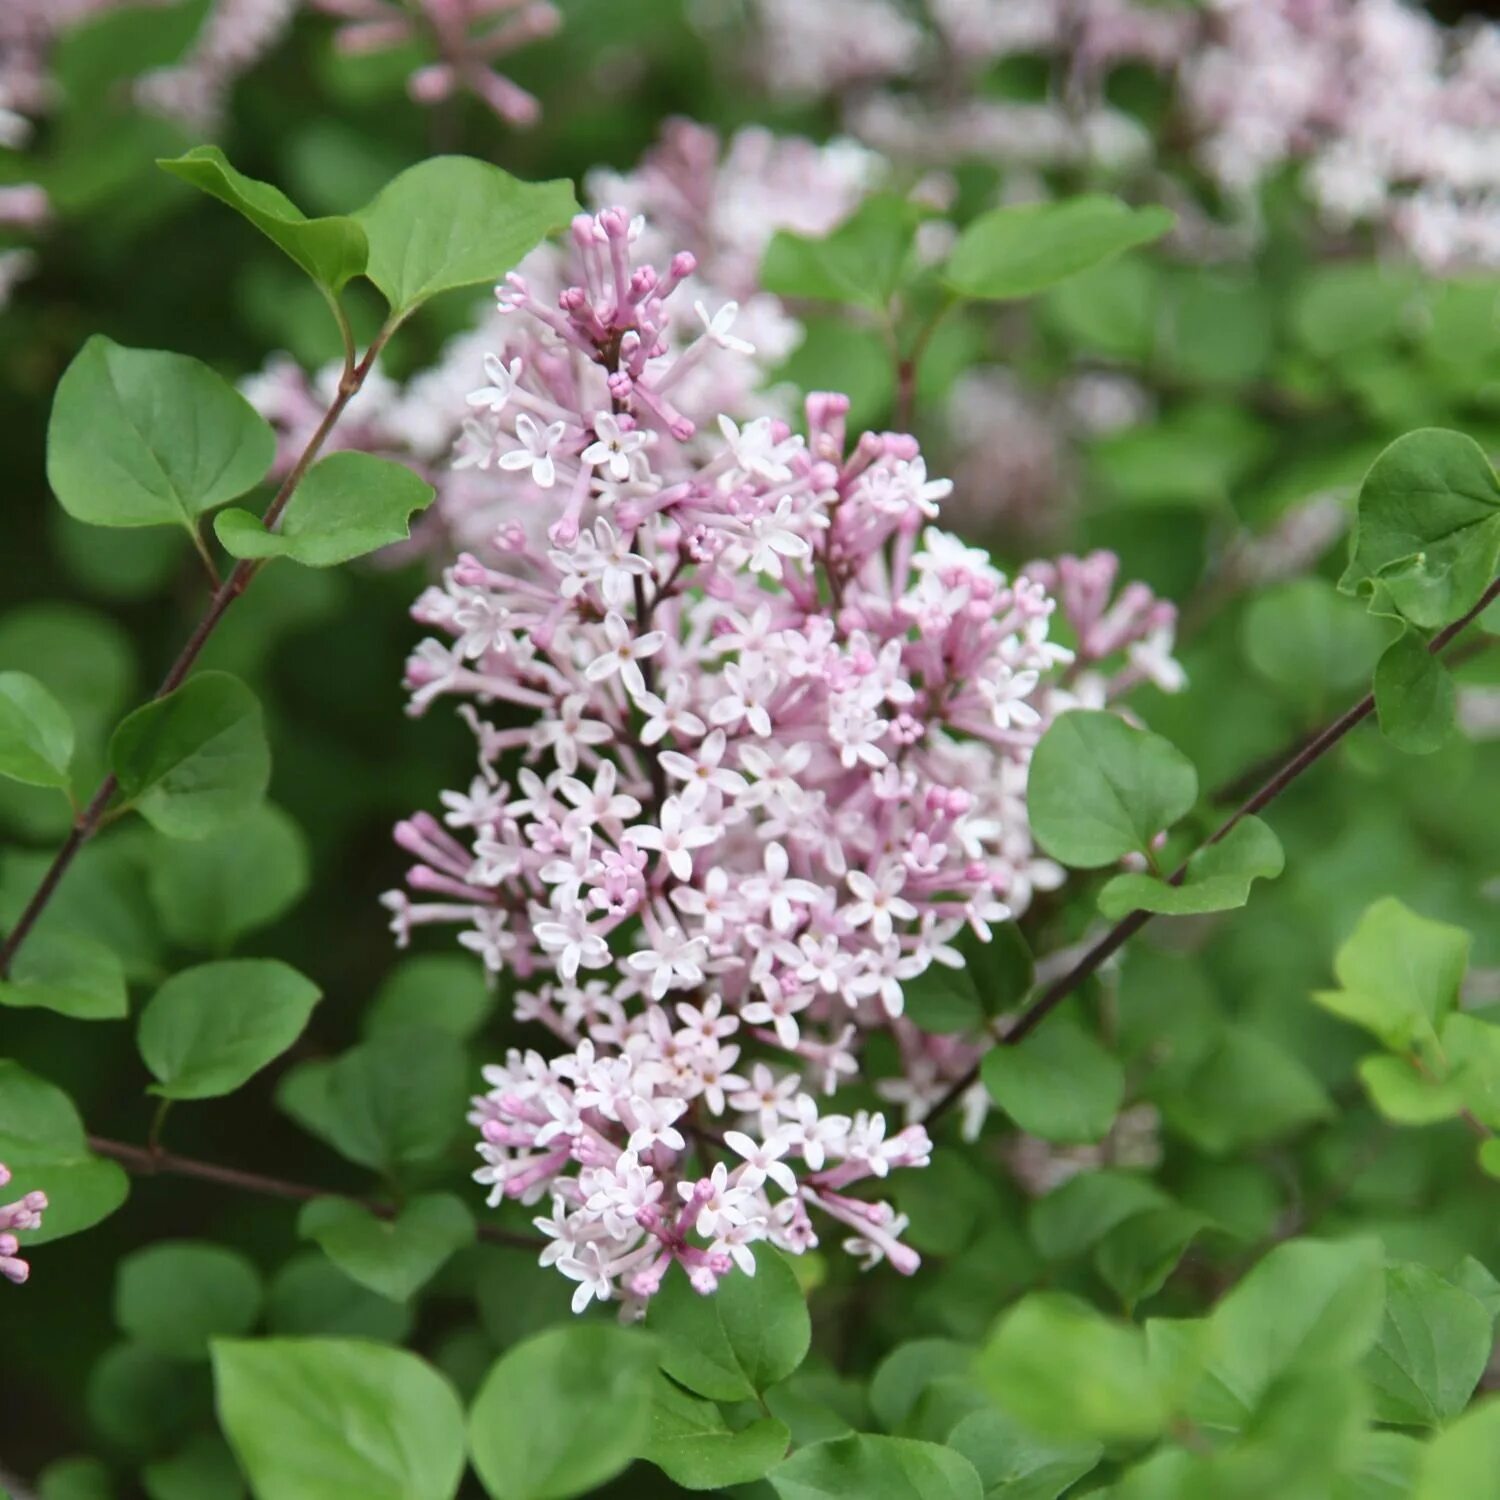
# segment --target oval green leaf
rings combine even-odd
[[[24,672],[0,672],[0,775],[35,786],[65,789],[69,786],[68,768],[74,748],[74,729],[66,711],[40,682]]]

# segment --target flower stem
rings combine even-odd
[[[1140,910],[1128,913],[1091,946],[1070,969],[1047,986],[998,1039],[997,1046],[1018,1045],[1151,919],[1152,913]],[[1371,692],[1323,729],[1273,773],[1194,853],[1221,842],[1245,817],[1256,815],[1376,710],[1374,696]],[[1500,596],[1500,578],[1496,578],[1471,610],[1435,635],[1426,649],[1435,656]],[[927,1117],[930,1122],[949,1110],[979,1078],[980,1069],[977,1063],[942,1096]],[[1186,858],[1169,878],[1169,884],[1180,885],[1189,866]]]

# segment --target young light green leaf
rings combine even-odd
[[[992,1396],[1009,1415],[1040,1435],[1080,1442],[1144,1439],[1160,1432],[1168,1417],[1168,1402],[1147,1357],[1146,1340],[1139,1329],[1106,1319],[1087,1304],[1056,1292],[1025,1295],[1003,1318],[977,1358],[975,1371]]]
[[[1097,1465],[1104,1454],[1101,1444],[1089,1441],[1073,1442],[1042,1439],[1001,1411],[974,1412],[961,1420],[948,1436],[948,1445],[972,1463],[984,1488],[985,1500],[1055,1500]]]
[[[259,1500],[449,1500],[457,1492],[464,1468],[463,1412],[456,1395],[444,1378],[414,1354],[363,1341],[329,1339],[271,1339],[250,1341],[216,1339],[212,1349],[218,1420]]]
[[[1375,1420],[1401,1425],[1437,1427],[1457,1416],[1467,1405],[1486,1366],[1493,1342],[1491,1316],[1475,1298],[1422,1265],[1410,1264],[1387,1268],[1385,1313],[1378,1340],[1363,1361],[1362,1369],[1373,1388]]]
[[[1374,1053],[1359,1062],[1356,1072],[1375,1109],[1391,1123],[1407,1126],[1424,1126],[1456,1118],[1464,1107],[1465,1095],[1462,1079],[1436,1076],[1430,1072],[1419,1071],[1411,1057]]]
[[[1026,1040],[1025,1046],[992,1048],[982,1061],[982,1079],[993,1100],[1024,1130],[1048,1140],[1065,1143],[1093,1142],[1104,1137],[1113,1122],[1124,1096],[1125,1080],[1122,1064],[1079,1026],[1064,1019],[1055,1019]]]
[[[499,280],[549,234],[566,226],[579,209],[569,181],[526,183],[483,161],[450,155],[427,160],[401,173],[355,216],[367,235],[369,251],[365,274],[380,289],[398,318],[444,290]]]
[[[1371,1430],[1357,1436],[1332,1493],[1331,1500],[1411,1500],[1413,1482],[1425,1447],[1414,1438],[1405,1434],[1381,1430]]]
[[[1028,807],[1037,842],[1056,859],[1078,869],[1109,865],[1128,853],[1149,853],[1152,839],[1190,810],[1197,797],[1197,775],[1190,761],[1164,738],[1132,727],[1116,715],[1101,711],[1074,710],[1060,716],[1043,736],[1034,753],[1028,777]]]
[[[268,531],[258,516],[234,507],[215,518],[215,532],[230,555],[244,559],[288,558],[309,567],[332,567],[408,538],[410,516],[425,509],[436,492],[405,465],[364,453],[347,451],[325,456],[308,471],[290,501],[278,531]]]
[[[170,1099],[202,1099],[231,1093],[287,1049],[301,1034],[321,993],[316,985],[286,964],[270,959],[235,959],[206,964],[178,973],[161,986],[142,1012],[138,1027],[138,1046],[143,1059],[158,1081],[151,1092]]]
[[[689,1390],[718,1401],[749,1400],[792,1373],[807,1355],[811,1333],[805,1297],[788,1263],[768,1244],[755,1247],[756,1273],[752,1278],[737,1271],[723,1278],[713,1296],[702,1296],[692,1289],[685,1275],[670,1274],[648,1306],[647,1327],[659,1339],[661,1369]]]
[[[95,1157],[89,1151],[83,1124],[69,1097],[60,1089],[29,1072],[11,1059],[0,1059],[0,1158],[10,1169],[13,1177],[7,1188],[7,1202],[37,1189],[46,1193],[49,1204],[40,1229],[18,1232],[22,1245],[42,1243],[86,1230],[119,1208],[128,1194],[128,1178],[115,1162]]]
[[[65,510],[76,519],[97,525],[126,527],[177,524],[194,533],[197,516],[245,493],[261,481],[274,459],[275,439],[271,428],[234,388],[201,362],[178,353],[127,349],[98,334],[87,341],[58,384],[48,431],[47,470],[50,485]]]
[[[0,980],[0,1005],[18,1008],[41,1007],[75,1019],[106,1020],[123,1018],[128,1012],[128,997],[123,967],[113,952],[102,944],[82,935],[49,926],[33,933],[13,959],[8,977]]]
[[[442,1193],[422,1195],[405,1204],[394,1218],[378,1218],[362,1205],[337,1197],[316,1198],[300,1211],[297,1223],[299,1236],[315,1241],[336,1265],[355,1281],[394,1301],[405,1301],[436,1274],[453,1253],[475,1239],[474,1218],[460,1198]]]
[[[245,1255],[207,1242],[163,1241],[127,1255],[117,1268],[114,1292],[114,1315],[118,1327],[142,1345],[175,1360],[207,1360],[211,1338],[244,1335],[255,1325],[262,1307],[263,1291],[259,1274]]]
[[[1275,1380],[1290,1371],[1347,1367],[1363,1357],[1379,1336],[1385,1300],[1384,1257],[1380,1240],[1371,1237],[1340,1241],[1294,1240],[1275,1248],[1240,1281],[1215,1308],[1210,1320],[1214,1357],[1211,1368],[1217,1383],[1248,1417]]]
[[[271,240],[321,286],[333,294],[366,268],[367,249],[364,230],[354,218],[343,216],[309,219],[277,187],[237,172],[217,146],[197,146],[178,158],[157,160],[158,167],[233,208]]]
[[[474,1466],[492,1500],[564,1500],[589,1493],[622,1471],[650,1443],[656,1359],[652,1341],[637,1330],[587,1322],[557,1326],[512,1348],[494,1365],[475,1399],[469,1415],[469,1447]]]
[[[1441,660],[1429,652],[1422,636],[1410,630],[1387,648],[1374,669],[1374,695],[1381,732],[1399,749],[1410,754],[1429,754],[1441,748],[1451,735],[1456,719],[1456,691],[1453,679]]]
[[[766,1476],[780,1500],[847,1500],[856,1496],[863,1500],[983,1500],[983,1490],[973,1465],[959,1453],[936,1444],[893,1437],[854,1435],[803,1447]]]
[[[306,838],[284,810],[264,803],[244,819],[221,832],[196,841],[164,840],[150,851],[147,878],[148,892],[165,933],[174,943],[189,948],[217,952],[228,950],[239,938],[281,917],[305,893],[311,876]]]
[[[1410,1500],[1500,1500],[1500,1396],[1491,1396],[1475,1405],[1432,1441],[1425,1451],[1418,1466],[1417,1482]]]
[[[469,1064],[462,1044],[450,1033],[431,1027],[411,1025],[380,1031],[331,1062],[304,1062],[289,1072],[278,1091],[277,1104],[351,1161],[384,1172],[436,1157],[448,1147],[461,1127],[465,1098],[469,1092]]]
[[[827,301],[883,313],[910,270],[912,250],[918,228],[927,211],[917,204],[894,194],[879,194],[866,199],[854,213],[828,235],[818,238],[778,230],[765,253],[760,280],[765,289],[786,297]]]
[[[68,769],[74,747],[74,729],[67,712],[41,683],[24,672],[0,672],[0,776],[42,787],[67,789],[70,784]]]
[[[1087,196],[1067,200],[993,209],[970,223],[959,237],[946,266],[946,279],[954,289],[968,296],[990,300],[1005,300],[1030,296],[1129,249],[1157,239],[1173,226],[1173,214],[1159,206],[1135,209],[1106,196]]]
[[[1391,896],[1371,904],[1337,954],[1334,966],[1341,990],[1315,992],[1314,1001],[1341,1018],[1368,1029],[1393,1051],[1405,1051],[1415,1038],[1430,1037],[1457,1002],[1460,985],[1467,970],[1471,938],[1465,930],[1422,917]]]
[[[1480,1143],[1477,1154],[1479,1165],[1489,1176],[1500,1179],[1500,1139],[1492,1137]]]
[[[1396,439],[1377,459],[1362,484],[1350,561],[1338,585],[1343,591],[1368,597],[1372,612],[1400,615],[1421,629],[1435,629],[1452,622],[1478,602],[1500,563],[1500,484],[1485,453],[1476,442],[1458,432],[1428,427]]]
[[[1282,846],[1273,831],[1260,819],[1249,815],[1241,819],[1224,838],[1195,852],[1189,859],[1185,878],[1177,885],[1156,877],[1134,872],[1114,876],[1101,890],[1098,900],[1100,912],[1113,921],[1136,909],[1169,915],[1191,915],[1232,909],[1246,904],[1254,880],[1279,876],[1285,864]]]
[[[719,1489],[760,1479],[785,1456],[791,1437],[786,1425],[773,1417],[764,1417],[737,1431],[731,1429],[717,1405],[695,1396],[658,1373],[653,1384],[650,1436],[642,1456],[662,1470],[676,1484],[688,1490]]]
[[[258,700],[242,682],[224,672],[199,672],[170,695],[141,707],[122,721],[109,742],[109,760],[126,801],[162,833],[175,838],[203,838],[247,816],[261,801],[270,777],[270,758]]]

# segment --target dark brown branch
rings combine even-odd
[[[1023,1040],[1064,1000],[1077,991],[1106,961],[1151,920],[1153,913],[1137,910],[1126,915],[1089,948],[1067,972],[1051,982],[998,1040],[997,1045],[1012,1046]],[[1375,710],[1375,698],[1371,692],[1317,734],[1270,776],[1193,854],[1221,842],[1244,818],[1258,814]],[[1472,609],[1434,636],[1428,647],[1429,654],[1439,653],[1500,596],[1500,578],[1495,579]],[[929,1120],[935,1119],[952,1107],[980,1076],[977,1063],[944,1094],[929,1114]],[[1169,884],[1180,885],[1186,874],[1191,855],[1169,876]]]
[[[89,1136],[88,1143],[92,1152],[115,1161],[137,1176],[173,1175],[204,1181],[238,1191],[299,1203],[325,1197],[343,1197],[382,1219],[394,1219],[399,1211],[390,1204],[205,1161],[96,1136]],[[544,1243],[538,1238],[482,1223],[477,1230],[480,1238],[489,1242],[536,1250]]]
[[[15,956],[50,901],[56,889],[84,844],[97,832],[119,785],[114,773],[107,775],[80,814],[16,923],[0,947],[0,979],[5,977]],[[358,392],[373,367],[387,335],[383,332],[371,345],[360,364],[349,366],[323,419],[273,497],[262,519],[267,529],[274,529],[286,506],[351,399]],[[187,677],[229,606],[245,591],[261,563],[242,559],[212,594],[209,605],[150,701],[155,702],[175,691]]]

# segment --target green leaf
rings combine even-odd
[[[563,1500],[588,1493],[621,1472],[651,1441],[655,1354],[652,1341],[638,1331],[599,1324],[577,1323],[553,1328],[512,1348],[494,1365],[474,1401],[469,1418],[470,1456],[492,1500]]]
[[[1500,1140],[1492,1137],[1480,1143],[1477,1155],[1477,1159],[1482,1170],[1492,1177],[1500,1179]]]
[[[1500,1500],[1500,1396],[1492,1396],[1476,1404],[1429,1444],[1419,1464],[1417,1483],[1410,1496],[1415,1500]]]
[[[114,1293],[114,1316],[119,1328],[140,1344],[170,1358],[190,1361],[208,1358],[210,1339],[247,1334],[259,1317],[263,1296],[260,1276],[251,1262],[239,1253],[209,1242],[160,1242],[126,1256],[118,1265]]]
[[[0,1005],[16,1008],[44,1008],[75,1019],[106,1020],[123,1018],[128,1013],[128,998],[123,967],[114,953],[102,944],[84,936],[49,926],[31,934],[12,962],[8,978],[0,980]]]
[[[984,1014],[971,971],[967,968],[954,970],[932,962],[923,972],[902,985],[903,1013],[908,1021],[923,1031],[936,1034],[970,1031],[982,1024]]]
[[[451,1034],[429,1027],[408,1026],[379,1032],[331,1062],[303,1063],[288,1073],[277,1093],[280,1106],[351,1161],[384,1172],[441,1155],[462,1127],[465,1101],[470,1091],[468,1059],[461,1043]]]
[[[246,1491],[232,1454],[220,1436],[206,1432],[197,1434],[172,1456],[143,1466],[140,1481],[150,1500],[241,1500]]]
[[[994,1101],[1023,1129],[1050,1141],[1077,1143],[1100,1140],[1108,1131],[1124,1098],[1125,1078],[1121,1064],[1079,1026],[1063,1018],[1054,1018],[1017,1046],[995,1046],[984,1057],[981,1071],[984,1084]]]
[[[1457,1117],[1464,1106],[1465,1095],[1462,1080],[1441,1078],[1419,1071],[1409,1058],[1374,1053],[1357,1064],[1357,1073],[1372,1103],[1381,1115],[1395,1124],[1409,1126],[1429,1125]]]
[[[210,963],[181,972],[162,985],[144,1009],[138,1025],[138,1046],[144,1062],[158,1081],[150,1091],[168,1099],[202,1099],[231,1093],[291,1046],[301,1034],[321,993],[316,985],[283,962],[266,959],[237,959]]]
[[[1379,1421],[1402,1425],[1441,1426],[1463,1411],[1484,1372],[1493,1343],[1490,1314],[1475,1298],[1425,1267],[1414,1264],[1387,1268],[1385,1314],[1377,1342],[1361,1366],[1374,1391],[1374,1417]]]
[[[1226,1026],[1213,1047],[1182,1080],[1160,1091],[1157,1100],[1169,1125],[1210,1155],[1221,1156],[1245,1146],[1289,1134],[1333,1113],[1333,1106],[1322,1084],[1297,1057],[1259,1030],[1245,1025]]]
[[[1253,669],[1309,717],[1323,715],[1331,702],[1367,683],[1389,635],[1389,626],[1362,610],[1322,578],[1304,577],[1276,585],[1252,599],[1242,619],[1241,636],[1245,657]]]
[[[1108,1320],[1086,1304],[1057,1292],[1027,1294],[1005,1315],[975,1361],[978,1377],[1005,1411],[1039,1435],[1083,1442],[1145,1439],[1158,1433],[1168,1419],[1168,1401],[1148,1361],[1145,1338],[1139,1329]]]
[[[1274,1381],[1291,1371],[1348,1367],[1365,1355],[1379,1336],[1385,1300],[1383,1253],[1380,1241],[1372,1237],[1335,1242],[1306,1239],[1287,1242],[1272,1250],[1228,1293],[1211,1314],[1210,1326],[1215,1354],[1211,1368],[1216,1381],[1246,1415],[1253,1411]]]
[[[827,235],[817,239],[780,229],[769,243],[760,271],[763,289],[785,297],[816,300],[863,307],[882,314],[912,270],[912,251],[918,227],[928,213],[922,206],[894,194],[879,194],[866,199],[849,218]]]
[[[446,1380],[413,1354],[364,1341],[324,1339],[272,1339],[252,1341],[216,1340],[212,1351],[219,1422],[259,1500],[447,1500],[456,1494],[464,1469],[463,1415],[458,1399]]]
[[[1422,635],[1409,631],[1389,646],[1377,665],[1374,676],[1374,692],[1380,730],[1398,749],[1411,754],[1429,754],[1443,747],[1451,735],[1456,719],[1456,691],[1452,677],[1442,662],[1430,652]]]
[[[412,1318],[410,1310],[357,1284],[341,1271],[320,1251],[315,1250],[286,1262],[272,1282],[267,1302],[267,1324],[274,1334],[368,1339],[399,1344],[409,1334]]]
[[[90,1422],[112,1445],[137,1459],[163,1451],[181,1442],[212,1419],[211,1389],[203,1365],[171,1359],[135,1342],[124,1341],[109,1347],[89,1372],[84,1399]]]
[[[355,219],[345,216],[309,219],[278,188],[237,172],[217,146],[198,146],[179,158],[158,160],[158,167],[233,208],[280,248],[318,284],[334,294],[365,269],[367,250],[364,230]]]
[[[409,1201],[394,1218],[379,1218],[358,1203],[335,1197],[316,1198],[300,1211],[297,1223],[299,1236],[315,1241],[350,1278],[394,1301],[405,1301],[436,1274],[455,1251],[475,1240],[474,1218],[462,1200],[450,1194],[428,1194]]]
[[[688,1490],[719,1489],[760,1479],[785,1456],[791,1437],[786,1425],[773,1417],[765,1417],[736,1432],[730,1428],[717,1405],[694,1396],[659,1374],[653,1385],[650,1436],[642,1456],[660,1468],[674,1483]]]
[[[130,1188],[125,1172],[115,1163],[90,1154],[82,1121],[64,1091],[25,1070],[14,1060],[0,1058],[0,1158],[13,1174],[6,1194],[7,1202],[39,1189],[49,1200],[40,1229],[17,1232],[23,1246],[43,1243],[88,1229],[121,1206]]]
[[[1095,868],[1113,863],[1128,853],[1149,854],[1152,839],[1191,809],[1197,797],[1197,775],[1191,763],[1165,739],[1132,727],[1116,715],[1101,711],[1074,710],[1059,716],[1036,747],[1028,778],[1028,807],[1036,840],[1049,855],[1074,868]]]
[[[310,567],[332,567],[408,538],[410,516],[427,508],[435,494],[433,488],[403,464],[364,453],[348,451],[331,454],[314,465],[303,478],[289,503],[278,531],[268,531],[259,517],[236,507],[218,515],[214,531],[230,555],[244,559],[287,558]]]
[[[1135,209],[1106,196],[1087,196],[1056,202],[997,208],[975,219],[961,234],[946,265],[946,279],[956,291],[976,298],[1003,300],[1030,296],[1129,249],[1155,240],[1173,226],[1173,214],[1159,207]]]
[[[110,741],[109,760],[126,801],[162,833],[175,838],[203,838],[247,816],[261,801],[270,776],[270,760],[258,700],[242,682],[226,673],[202,671],[167,696],[141,707],[121,722]]]
[[[70,784],[68,769],[74,749],[74,730],[67,712],[38,680],[23,672],[0,672],[0,775],[34,786],[67,789]]]
[[[60,1459],[49,1464],[37,1477],[37,1500],[114,1500],[114,1491],[107,1466],[99,1459],[79,1456]]]
[[[1357,1437],[1353,1454],[1335,1485],[1331,1500],[1411,1500],[1413,1482],[1423,1451],[1423,1446],[1410,1436],[1387,1431],[1369,1431]]]
[[[98,334],[90,338],[64,374],[57,388],[47,438],[47,474],[54,493],[68,514],[90,524],[127,527],[178,523],[194,533],[196,517],[247,492],[263,479],[275,455],[273,430],[235,389],[200,361],[172,352],[127,349]]]
[[[1143,1211],[1108,1231],[1097,1246],[1094,1259],[1099,1274],[1129,1310],[1161,1289],[1196,1236],[1212,1223],[1204,1215],[1186,1207],[1171,1206]]]
[[[893,1434],[901,1429],[925,1391],[935,1382],[946,1377],[968,1375],[973,1364],[975,1351],[971,1346],[947,1339],[925,1338],[900,1344],[886,1356],[876,1368],[869,1385],[870,1407],[882,1427]]]
[[[218,952],[230,949],[241,937],[273,922],[291,908],[307,889],[311,875],[306,838],[285,811],[265,803],[240,822],[219,833],[195,841],[164,841],[151,850],[146,885],[166,936],[181,947]]]
[[[1118,1225],[1148,1210],[1171,1208],[1170,1197],[1147,1176],[1111,1168],[1079,1173],[1035,1202],[1030,1211],[1029,1233],[1040,1254],[1049,1261],[1062,1261],[1083,1254]]]
[[[935,1444],[894,1437],[855,1435],[804,1447],[770,1472],[769,1481],[781,1500],[917,1500],[983,1500],[982,1486],[972,1464],[962,1455]]]
[[[1169,915],[1193,915],[1226,910],[1246,905],[1255,879],[1279,877],[1284,866],[1284,852],[1274,832],[1259,817],[1244,816],[1223,839],[1197,850],[1188,861],[1186,874],[1180,885],[1137,872],[1114,876],[1101,891],[1097,903],[1102,914],[1114,921],[1137,909]]]
[[[1030,949],[1016,922],[1008,922],[992,928],[989,941],[980,940],[968,925],[953,942],[964,956],[968,972],[984,1012],[992,1017],[1017,1007],[1033,987],[1036,966]]]
[[[715,1400],[749,1400],[792,1373],[806,1356],[810,1341],[810,1324],[804,1295],[789,1265],[772,1247],[763,1244],[755,1247],[756,1273],[752,1278],[737,1270],[722,1278],[716,1292],[704,1297],[693,1290],[684,1274],[670,1274],[648,1306],[647,1327],[659,1340],[661,1369],[692,1391]]]
[[[1341,1018],[1368,1029],[1389,1048],[1404,1052],[1415,1039],[1433,1036],[1440,1022],[1454,1007],[1468,964],[1471,939],[1465,930],[1422,917],[1389,896],[1372,904],[1339,950],[1333,967],[1342,989],[1314,993],[1317,1003]]]
[[[1039,1438],[1001,1411],[974,1412],[958,1423],[948,1437],[948,1445],[974,1465],[984,1490],[985,1500],[1054,1500],[1099,1464],[1104,1449],[1097,1442],[1069,1442]]]
[[[1395,337],[1409,309],[1416,280],[1407,269],[1371,262],[1353,262],[1318,266],[1297,291],[1291,306],[1291,329],[1300,343],[1317,358],[1325,359]]]
[[[365,273],[385,296],[394,314],[402,317],[433,296],[446,290],[499,280],[549,234],[566,226],[579,209],[568,181],[526,183],[485,162],[466,157],[448,156],[429,159],[402,172],[353,217],[363,226],[370,249]]]
[[[1500,484],[1482,448],[1468,436],[1444,429],[1426,428],[1397,439],[1379,456],[1363,482],[1350,561],[1338,585],[1344,592],[1367,596],[1372,612],[1398,614],[1422,629],[1435,629],[1452,622],[1477,603],[1500,565]]]
[[[455,954],[432,954],[408,958],[396,966],[381,985],[362,1021],[366,1034],[424,1024],[447,1032],[461,1040],[468,1040],[478,1032],[494,1009],[496,999],[481,964],[470,956]]]

